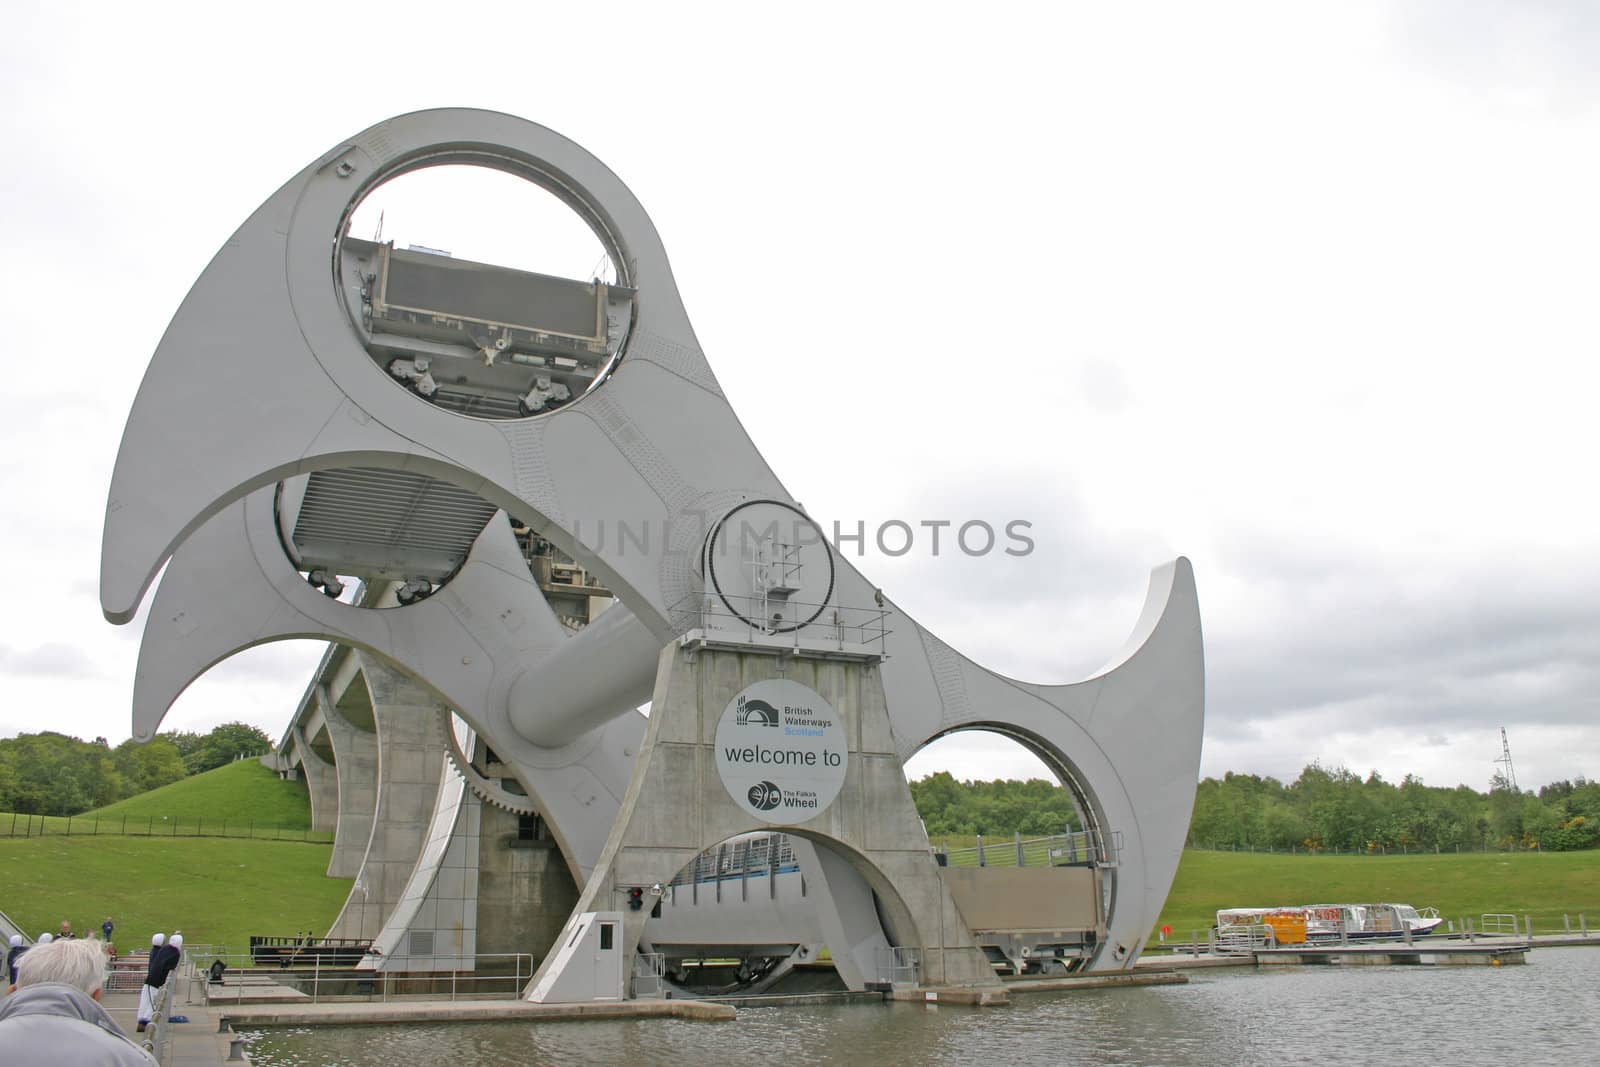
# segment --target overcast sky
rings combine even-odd
[[[274,189],[335,143],[392,114],[449,104],[505,110],[559,130],[597,154],[631,187],[660,229],[697,334],[731,401],[779,475],[822,522],[1027,519],[1037,548],[1029,557],[869,553],[857,563],[917,619],[983,663],[1030,680],[1073,681],[1106,661],[1135,622],[1150,568],[1180,553],[1194,560],[1206,633],[1208,699],[1203,774],[1240,770],[1292,779],[1308,761],[1485,789],[1506,726],[1523,786],[1600,772],[1600,510],[1596,497],[1596,300],[1600,279],[1600,7],[1586,2],[1090,5],[721,5],[559,5],[368,5],[330,16],[324,6],[92,5],[24,1],[9,5],[0,56],[5,191],[0,197],[8,360],[0,433],[0,534],[10,609],[0,613],[0,736],[42,729],[126,739],[138,629],[103,622],[95,588],[103,506],[120,433],[149,356],[190,285],[226,238]],[[201,730],[238,717],[280,734],[319,650],[283,644],[237,657],[184,694],[165,726]],[[918,758],[967,778],[1019,773],[1017,757],[964,742]]]

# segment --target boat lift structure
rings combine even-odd
[[[1182,851],[1197,773],[1203,714],[1203,653],[1192,569],[1184,558],[1157,567],[1133,634],[1102,671],[1071,685],[1020,682],[981,667],[915,622],[828,544],[753,446],[697,343],[658,236],[637,200],[601,162],[553,131],[501,113],[444,109],[397,116],[335,145],[283,185],[230,239],[194,285],[153,357],[124,432],[106,510],[100,591],[107,619],[126,624],[150,600],[133,696],[133,736],[149,740],[177,695],[214,663],[261,642],[304,637],[333,641],[273,760],[308,782],[317,822],[337,832],[331,871],[357,880],[331,936],[374,941],[369,970],[463,970],[483,951],[610,943],[648,964],[655,942],[645,918],[660,906],[660,945],[706,944],[664,892],[706,849],[751,833],[792,833],[818,855],[810,927],[797,912],[750,914],[752,960],[829,948],[858,962],[847,981],[985,987],[996,955],[1013,965],[1040,950],[1078,970],[1129,969],[1162,906]],[[714,666],[753,684],[794,674],[797,663],[834,725],[854,729],[838,798],[798,825],[745,815],[645,828],[638,819],[683,799],[746,810],[728,778],[648,777],[676,741],[656,736],[669,687]],[[902,763],[933,740],[968,729],[1000,732],[1039,756],[1074,795],[1089,864],[941,869],[917,827],[896,828],[900,859],[880,850],[859,820],[871,810],[909,811]],[[348,234],[353,210],[378,185],[410,170],[467,163],[510,172],[555,193],[589,224],[616,266],[617,283],[563,279],[397,250]],[[594,543],[580,534],[610,524],[656,536]],[[624,968],[620,986],[582,996],[632,996],[634,975]],[[552,990],[547,967],[529,993]],[[727,926],[728,908],[702,921]]]

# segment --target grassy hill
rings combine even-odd
[[[1321,903],[1402,902],[1418,907],[1436,907],[1445,919],[1478,918],[1485,913],[1531,915],[1537,933],[1561,932],[1563,914],[1569,914],[1576,929],[1578,913],[1586,914],[1591,927],[1600,929],[1600,850],[1557,853],[1483,853],[1395,856],[1318,856],[1186,850],[1159,924],[1171,923],[1176,938],[1186,939],[1198,928],[1203,938],[1221,908]]]
[[[74,821],[99,819],[103,825],[126,817],[130,824],[138,820],[176,820],[185,824],[203,823],[272,826],[288,829],[309,829],[311,819],[309,794],[303,781],[285,781],[255,759],[242,759],[76,817]]]
[[[0,888],[0,907],[33,936],[69,920],[80,934],[95,931],[109,912],[116,924],[114,940],[123,953],[148,946],[151,933],[182,930],[189,945],[226,944],[230,951],[246,952],[251,934],[288,935],[309,929],[324,932],[331,925],[351,887],[351,880],[327,878],[325,872],[331,853],[330,845],[223,838],[147,838],[104,836],[0,838],[0,869],[6,873]]]
[[[309,797],[303,782],[286,782],[254,759],[238,761],[73,818],[69,834],[66,818],[33,819],[17,826],[17,836],[0,838],[0,908],[31,933],[57,929],[64,918],[82,933],[93,932],[109,912],[116,922],[115,940],[124,952],[148,945],[151,933],[181,930],[190,945],[223,944],[233,951],[245,951],[251,934],[287,935],[306,930],[326,931],[350,890],[351,880],[326,878],[332,835],[310,833]],[[12,822],[0,817],[0,834],[5,834]],[[269,839],[292,835],[291,842]]]

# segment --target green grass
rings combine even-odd
[[[76,817],[92,820],[98,817],[103,824],[125,817],[132,823],[136,820],[179,820],[187,823],[222,822],[297,829],[309,829],[311,817],[309,795],[304,782],[283,780],[257,760],[245,758]]]
[[[236,952],[247,952],[249,935],[291,935],[298,931],[329,929],[353,882],[325,875],[331,845],[233,839],[50,836],[0,839],[0,871],[5,871],[0,908],[32,935],[58,929],[61,920],[69,920],[80,934],[94,932],[109,912],[116,924],[114,939],[122,953],[149,946],[151,933],[182,931],[189,945],[221,944]]]
[[[1160,921],[1172,925],[1175,938],[1186,941],[1197,928],[1202,938],[1215,921],[1215,912],[1221,908],[1326,903],[1397,902],[1436,908],[1445,919],[1478,918],[1486,912],[1532,916],[1536,933],[1561,932],[1563,914],[1570,915],[1575,928],[1581,912],[1593,928],[1600,928],[1600,850],[1559,853],[1535,852],[1381,856],[1318,856],[1221,852],[1186,850]]]
[[[0,812],[0,836],[117,835],[173,837],[216,836],[332,843],[332,832],[310,830],[309,795],[303,782],[280,780],[275,773],[254,760],[237,761],[99,809],[69,817],[26,815]]]

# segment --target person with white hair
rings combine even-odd
[[[166,938],[164,932],[152,935],[145,982],[141,989],[137,1014],[137,1031],[144,1032],[153,1015],[155,999],[159,991],[160,983],[156,982],[157,964],[163,950]]]
[[[100,1004],[105,978],[105,960],[95,943],[73,939],[33,946],[20,961],[12,995],[0,1003],[0,1045],[7,1065],[57,1064],[149,1067],[157,1061],[124,1035]]]
[[[8,983],[15,985],[16,980],[18,959],[29,949],[23,943],[23,938],[21,934],[13,934],[9,940],[9,946],[6,961]]]

